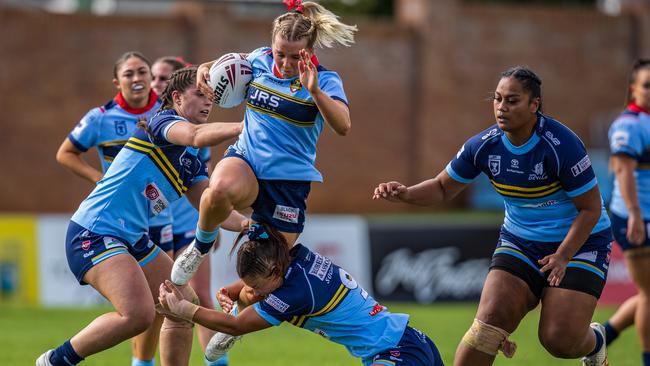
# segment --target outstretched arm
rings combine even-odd
[[[165,281],[160,288],[159,299],[160,303],[165,310],[182,319],[194,322],[210,329],[236,336],[260,330],[273,326],[265,320],[250,306],[239,313],[236,317],[220,311],[206,308],[196,305],[185,299],[178,289],[169,281]]]
[[[167,134],[166,139],[173,144],[185,146],[191,146],[199,148],[204,147],[214,146],[237,136],[241,133],[243,126],[243,122],[235,123],[218,122],[202,124],[194,124],[184,121],[180,121],[171,126]]]
[[[381,183],[375,188],[372,199],[384,199],[393,202],[401,202],[423,206],[429,206],[449,201],[458,195],[464,189],[466,185],[457,181],[450,177],[444,169],[438,176],[409,187],[395,181],[385,183]]]

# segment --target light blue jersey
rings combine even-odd
[[[612,155],[625,155],[632,158],[638,162],[634,175],[636,179],[637,196],[641,211],[644,220],[650,220],[650,115],[643,112],[631,106],[615,120],[609,130],[609,134],[610,150]],[[622,218],[628,219],[628,211],[621,194],[619,181],[615,178],[610,207],[611,212]]]
[[[183,234],[193,230],[195,230],[199,216],[198,212],[185,196],[180,199],[171,203],[171,210],[174,222],[173,223],[173,234]],[[198,156],[201,161],[206,165],[210,159],[210,148],[200,148]]]
[[[462,183],[469,183],[482,172],[486,174],[494,188],[504,198],[505,212],[504,229],[517,236],[527,240],[543,242],[561,242],[566,236],[578,212],[571,199],[581,195],[597,185],[597,181],[584,145],[572,131],[559,122],[540,113],[532,137],[522,146],[514,146],[496,124],[468,140],[462,147],[456,156],[447,166],[446,171],[454,179]],[[603,204],[600,219],[591,232],[596,233],[611,227]]]
[[[353,356],[363,358],[370,357],[397,345],[403,335],[409,319],[409,315],[392,313],[378,303],[343,269],[332,263],[330,259],[313,252],[298,243],[291,251],[293,260],[285,275],[283,285],[271,293],[264,300],[254,304],[254,308],[263,319],[276,326],[285,321],[318,334],[334,342],[345,346]]]
[[[102,179],[88,197],[83,201],[71,220],[91,232],[102,235],[111,235],[133,244],[147,233],[150,219],[158,214],[183,195],[191,185],[208,178],[207,168],[198,156],[199,152],[197,148],[175,145],[166,140],[167,130],[174,124],[185,119],[176,114],[174,110],[164,110],[155,115],[149,122],[149,127],[152,132],[151,138],[144,130],[138,129],[120,151]]]
[[[270,48],[260,48],[249,54],[248,60],[252,65],[253,79],[248,90],[244,124],[244,128],[233,148],[250,163],[258,179],[273,180],[322,181],[322,176],[314,165],[316,154],[316,143],[323,128],[324,120],[310,94],[300,83],[298,78],[282,79],[273,73],[274,62]],[[343,88],[341,79],[337,73],[318,66],[319,87],[327,95],[334,99],[348,103]]]
[[[103,106],[91,109],[81,120],[67,137],[77,149],[84,152],[93,147],[97,147],[104,174],[108,169],[110,165],[129,138],[137,128],[138,121],[147,120],[154,115],[160,106],[160,102],[155,93],[151,91],[148,104],[142,108],[131,108],[120,93]],[[167,210],[151,220],[150,227],[169,225],[172,221],[171,210]]]

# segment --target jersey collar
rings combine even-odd
[[[276,66],[275,62],[273,62],[273,71],[274,75],[278,78],[283,79],[279,71]],[[319,66],[319,62],[317,57],[316,54],[313,54],[311,58],[312,63],[317,67]]]
[[[628,104],[627,109],[635,113],[642,113],[649,114],[650,116],[650,111],[640,106],[633,102],[632,102]]]
[[[152,109],[158,101],[158,97],[153,89],[150,91],[148,104],[144,107],[140,108],[134,108],[128,105],[121,92],[118,92],[116,96],[114,97],[114,101],[127,112],[133,114],[142,114]]]

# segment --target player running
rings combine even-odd
[[[608,365],[602,327],[598,323],[589,324],[605,282],[611,243],[610,223],[604,208],[590,160],[580,139],[566,126],[542,113],[541,81],[529,68],[515,67],[503,72],[494,93],[494,112],[496,124],[468,140],[454,158],[438,176],[410,187],[397,182],[382,183],[375,188],[373,198],[422,205],[433,205],[452,199],[482,172],[486,175],[497,192],[503,196],[505,207],[505,219],[482,294],[476,318],[458,346],[454,365],[492,365],[499,349],[511,357],[516,347],[507,339],[527,313],[541,303],[539,338],[543,346],[554,356],[560,358],[583,358],[583,365]]]

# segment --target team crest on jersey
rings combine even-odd
[[[115,131],[117,135],[123,136],[127,134],[127,132],[126,121],[116,121],[114,122],[115,126]]]
[[[302,88],[302,85],[299,79],[297,77],[295,80],[291,82],[290,87],[289,87],[292,93],[295,93]]]
[[[489,169],[493,176],[499,175],[500,171],[501,164],[501,156],[499,155],[489,155],[488,163]]]
[[[543,162],[538,162],[540,163],[535,164],[533,169],[533,173],[529,175],[528,180],[543,180],[548,178],[546,174],[545,174]]]

